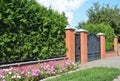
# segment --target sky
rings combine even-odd
[[[51,8],[59,12],[60,13],[65,12],[65,14],[68,19],[69,25],[70,27],[74,27],[78,26],[78,23],[83,21],[87,21],[88,17],[87,16],[87,10],[93,6],[93,3],[98,2],[99,2],[100,5],[107,4],[111,5],[109,6],[111,7],[115,7],[113,6],[118,5],[119,9],[120,7],[120,0],[35,0],[42,5],[43,5],[48,8],[51,6]]]

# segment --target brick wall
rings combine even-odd
[[[34,61],[25,62],[17,63],[10,64],[0,65],[0,69],[1,69],[5,68],[3,69],[13,67],[19,68],[20,67],[24,67],[35,66],[33,67],[37,68],[38,64],[41,65],[45,63],[48,64],[52,61],[53,61],[57,64],[59,65],[63,65],[67,60],[68,62],[68,58],[66,57],[60,57],[62,58],[57,58],[44,60]]]

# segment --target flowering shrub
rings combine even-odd
[[[51,76],[59,74],[67,71],[72,70],[76,68],[74,63],[68,61],[64,61],[66,62],[62,65],[59,65],[55,62],[51,61],[49,64],[43,63],[45,64],[40,65],[42,64],[38,64],[37,66],[21,67],[17,68],[13,67],[6,69],[1,69],[0,72],[0,81],[39,81],[37,80],[41,79]]]
[[[0,72],[0,81],[22,81],[20,80],[25,81],[34,81],[38,79],[37,76],[39,75],[40,71],[39,69],[25,68],[24,67],[18,68],[10,67],[12,68],[6,69],[1,69]]]

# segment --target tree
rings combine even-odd
[[[88,19],[86,24],[89,23],[98,24],[103,23],[107,25],[109,25],[114,29],[115,33],[118,37],[120,37],[120,33],[119,35],[120,29],[120,10],[117,6],[117,5],[113,7],[110,7],[109,4],[104,5],[102,6],[98,4],[100,3],[97,2],[93,4],[93,7],[89,8],[87,12],[88,16]],[[79,26],[78,28],[80,28]]]
[[[36,0],[0,0],[0,51],[0,61],[3,62],[8,62],[16,60],[36,59],[45,59],[49,58],[53,56],[60,56],[65,54],[65,50],[66,50],[65,46],[65,42],[64,37],[65,39],[64,30],[64,29],[68,23],[67,24],[67,19],[64,14],[59,14],[58,12],[54,11],[50,8],[48,9],[43,6],[42,6],[35,1]]]
[[[89,31],[89,33],[92,33],[97,34],[101,32],[105,34],[106,36],[105,35],[106,39],[106,50],[109,51],[113,50],[113,44],[114,36],[115,36],[113,28],[112,28],[108,25],[102,24],[104,23],[98,24],[93,24],[89,23],[89,24],[84,25],[82,28]]]

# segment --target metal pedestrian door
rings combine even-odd
[[[81,34],[77,33],[75,35],[75,60],[76,62],[80,62],[80,35]]]
[[[92,33],[88,35],[88,61],[92,61],[95,60],[100,59],[100,39],[94,34]]]

